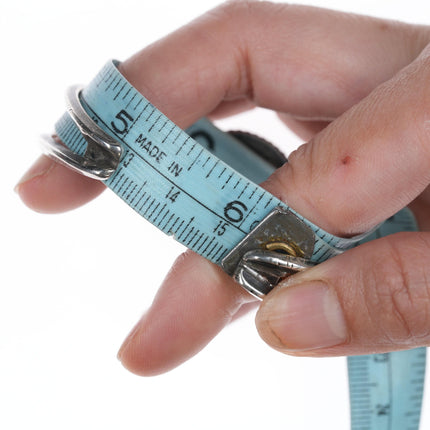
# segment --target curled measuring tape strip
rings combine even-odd
[[[417,229],[412,214],[407,210],[401,211],[369,235],[346,239],[329,234],[307,220],[258,185],[274,171],[277,157],[261,157],[261,152],[231,135],[225,134],[203,119],[184,132],[141,95],[119,72],[117,61],[109,61],[86,88],[72,87],[68,93],[68,110],[55,125],[55,135],[45,135],[42,140],[47,154],[76,171],[101,180],[142,216],[186,246],[221,267],[254,296],[262,298],[284,277],[330,258],[363,241],[402,230],[409,231]],[[418,428],[425,366],[425,348],[402,352],[349,358],[352,430],[372,429],[411,430]]]

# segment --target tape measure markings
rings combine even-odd
[[[123,185],[127,177],[123,170],[128,168],[133,163],[129,156],[131,154],[138,157],[149,166],[156,171],[158,175],[162,176],[174,187],[185,194],[221,220],[240,232],[244,236],[247,232],[224,217],[217,213],[185,190],[179,185],[158,169],[141,155],[138,151],[132,149],[126,142],[127,150],[124,156],[123,160],[131,160],[123,162],[123,166],[119,168],[109,180],[109,186],[125,200],[130,200],[131,194],[125,195],[120,193],[120,189]],[[216,237],[207,237],[195,251],[200,252],[207,258],[210,259],[216,258],[218,262],[229,249],[221,246],[217,240],[213,246]],[[65,130],[58,124],[57,131],[60,137],[68,142],[72,149],[77,152],[83,152],[86,143],[81,141],[81,136],[80,132],[75,130],[74,134],[70,137],[67,128],[76,128],[73,123],[68,123]],[[182,242],[184,236],[194,219],[188,219],[185,229],[181,230],[186,220],[178,216],[174,221],[171,226],[167,225],[163,226],[163,230],[167,230],[167,234],[174,235],[176,239]],[[140,207],[136,207],[138,203],[143,196],[141,196],[137,203],[133,207],[140,213],[152,221],[153,212],[148,218],[149,209],[156,203],[161,204],[154,196],[151,201],[149,195]],[[98,123],[104,125],[111,133],[116,134],[116,132],[100,118],[96,117]],[[250,183],[248,182],[240,194],[242,196],[249,187]],[[265,207],[274,201],[271,195]],[[202,247],[209,239],[209,242],[203,250]],[[260,202],[264,194],[257,198]],[[195,248],[199,242],[192,243]],[[178,168],[173,167],[173,172],[177,171]],[[213,253],[217,245],[219,247],[213,255]],[[213,245],[211,249],[209,249],[209,245]],[[92,112],[94,118],[96,113]],[[187,137],[185,141],[191,139]],[[214,170],[215,165],[210,171]]]
[[[405,430],[416,430],[419,426],[419,421],[424,381],[424,374],[426,355],[426,348],[418,348],[418,349],[366,356],[349,357],[348,366],[350,389],[351,412],[352,430],[390,430],[394,429]]]
[[[127,151],[124,156],[125,159],[132,154],[137,156],[144,162],[153,169],[161,176],[168,181],[177,189],[182,192],[216,216],[220,218],[245,235],[248,232],[239,228],[245,220],[238,226],[234,224],[226,218],[219,215],[216,211],[202,203],[201,201],[192,194],[180,186],[173,180],[147,160],[144,157],[140,152],[133,148],[126,142],[123,143],[127,147]],[[98,124],[102,123],[104,127],[117,137],[119,139],[124,138],[120,135],[118,135],[116,131],[100,118],[97,115],[91,108],[92,107],[85,105],[93,115],[93,119],[97,120]],[[117,193],[119,191],[114,189],[121,181],[121,177],[115,185],[115,180],[122,171],[121,167],[114,174],[109,181],[113,190]],[[175,165],[170,164],[175,176],[179,176],[178,169],[183,169],[174,164]],[[76,135],[70,138],[70,141],[75,140],[80,140],[81,136],[79,130],[75,127],[77,131]],[[237,199],[239,199],[249,187],[251,185],[249,180]],[[206,176],[207,179],[220,162],[218,159],[215,164]],[[188,135],[180,147],[183,148],[191,138]],[[196,146],[195,142],[187,154],[188,157]],[[266,204],[266,208],[274,199],[270,194],[270,199]],[[77,146],[74,150],[78,152],[82,152],[84,147],[78,148]],[[259,187],[255,187],[254,191],[249,197],[250,200]],[[251,211],[255,209],[256,203],[246,216],[248,216],[252,213]],[[263,192],[258,201],[259,203],[266,193]],[[179,140],[172,141],[172,144],[177,145]],[[127,161],[122,165],[126,168],[128,168]],[[190,171],[193,166],[191,164],[187,170]],[[61,138],[62,133],[59,129],[58,131]],[[150,129],[152,129],[156,122],[154,122]],[[73,128],[74,124],[70,123],[69,125]],[[221,173],[222,173],[226,170],[225,166]],[[200,152],[205,151],[202,147]],[[148,102],[144,109],[150,104]],[[227,185],[227,180],[223,186]],[[155,120],[159,120],[160,116]],[[137,118],[138,119],[140,117],[141,113]],[[164,137],[167,138],[168,134]],[[134,124],[138,121],[136,120]],[[218,178],[222,175],[220,174]]]

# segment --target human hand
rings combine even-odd
[[[131,83],[178,125],[186,127],[202,116],[222,116],[258,105],[277,111],[290,128],[309,141],[289,157],[289,162],[262,185],[307,218],[333,234],[350,235],[366,231],[410,203],[424,231],[430,229],[427,213],[430,204],[429,183],[429,125],[428,119],[430,63],[430,29],[311,8],[275,4],[242,2],[224,5],[139,53],[122,64],[121,70]],[[290,354],[320,356],[380,352],[429,344],[429,306],[428,233],[402,233],[363,245],[288,280],[276,288],[263,302],[257,315],[257,326],[263,338],[272,346]],[[202,348],[251,301],[250,297],[218,268],[192,252],[187,252],[177,260],[151,306],[120,349],[120,358],[125,366],[136,373],[148,375],[163,372],[181,363]],[[103,184],[76,174],[43,156],[17,186],[20,195],[30,207],[43,212],[55,212],[74,208],[92,199],[104,189]]]

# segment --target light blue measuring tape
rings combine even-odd
[[[369,235],[347,239],[336,237],[315,226],[258,185],[274,171],[276,163],[244,139],[222,132],[205,120],[199,121],[185,132],[179,128],[142,96],[119,72],[117,61],[109,61],[86,88],[72,87],[68,93],[68,110],[55,126],[55,134],[43,136],[45,152],[67,166],[88,176],[102,180],[131,207],[161,230],[194,251],[221,267],[254,296],[262,298],[284,277],[334,256],[360,243],[399,231],[413,231],[417,228],[412,214],[404,208]],[[415,430],[419,428],[425,369],[426,348],[406,351],[348,358],[352,430]]]

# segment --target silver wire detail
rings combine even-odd
[[[97,125],[84,109],[80,100],[81,86],[73,86],[68,89],[66,96],[67,106],[67,110],[70,116],[80,131],[87,143],[87,146],[84,154],[80,155],[72,151],[62,143],[58,136],[45,134],[41,136],[41,142],[44,153],[55,160],[71,169],[91,178],[101,180],[106,180],[112,175],[118,166],[122,152],[121,144],[114,139]]]

